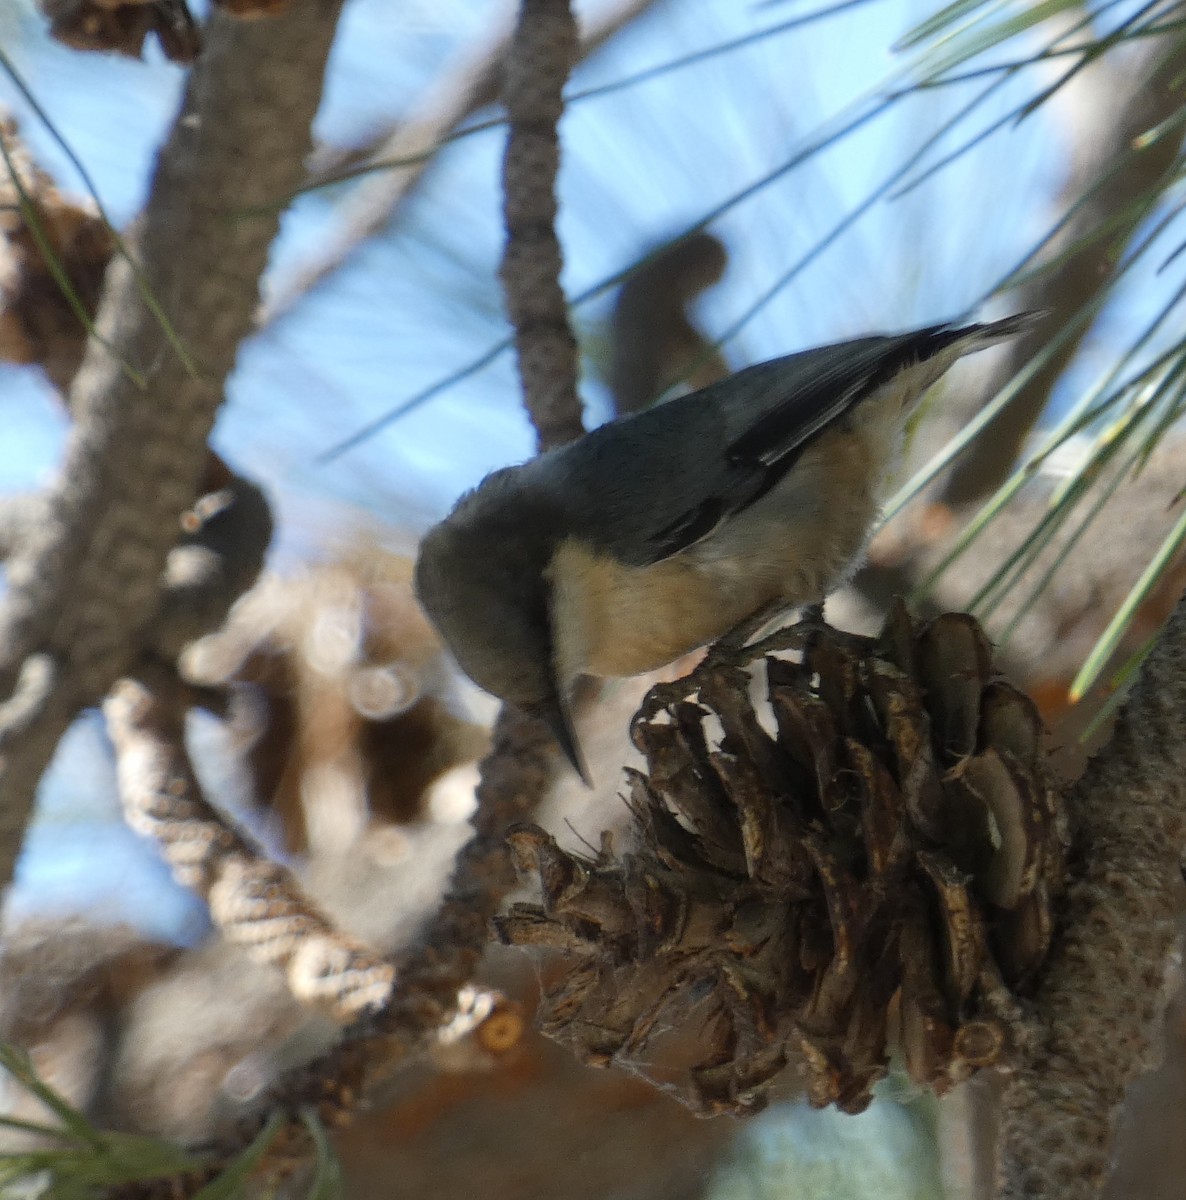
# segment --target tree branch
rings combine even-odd
[[[1005,1087],[999,1194],[1003,1199],[1094,1200],[1104,1185],[1114,1118],[1130,1081],[1149,1064],[1165,999],[1164,978],[1182,902],[1181,856],[1186,826],[1186,602],[1182,600],[1146,664],[1108,746],[1093,761],[1072,792],[1068,809],[1077,826],[1077,871],[1064,908],[1064,922],[1036,1000],[1036,1017],[1046,1039],[1039,1053]]]
[[[246,948],[255,959],[281,968],[295,997],[302,1002],[324,1006],[343,1023],[388,1001],[396,979],[392,964],[342,933],[305,897],[289,871],[265,857],[225,821],[203,796],[184,745],[185,705],[181,681],[162,670],[120,681],[105,701],[104,710],[116,752],[121,798],[129,826],[157,842],[179,883],[196,890],[209,904],[212,918],[227,939]]]
[[[40,718],[19,737],[0,727],[0,880],[10,877],[36,784],[59,738],[78,709],[99,699],[130,664],[157,602],[163,566],[206,461],[206,441],[241,338],[250,330],[261,275],[280,216],[266,206],[298,185],[310,143],[309,130],[341,0],[302,0],[275,21],[243,22],[214,14],[205,51],[190,77],[182,109],[159,159],[150,199],[136,240],[139,270],[118,259],[110,270],[96,325],[106,345],[93,338],[72,388],[73,427],[61,476],[47,499],[47,519],[9,565],[10,590],[0,622],[0,672],[7,690],[30,653],[45,653],[56,665],[57,685],[46,698]]]
[[[517,358],[525,405],[536,429],[539,448],[544,450],[579,437],[583,432],[579,399],[576,393],[577,350],[560,281],[562,253],[554,228],[556,212],[555,184],[559,163],[558,123],[563,112],[563,89],[576,56],[576,25],[567,0],[523,0],[506,70],[504,100],[510,125],[503,166],[504,219],[507,237],[500,273],[515,334]]]

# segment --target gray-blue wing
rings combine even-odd
[[[752,505],[781,481],[813,440],[902,370],[935,355],[965,338],[972,344],[997,340],[992,327],[937,325],[901,335],[865,338],[823,347],[757,365],[692,394],[599,428],[582,440],[582,452],[570,454],[562,482],[571,527],[582,537],[629,565],[648,566],[683,551],[712,532],[721,523]]]

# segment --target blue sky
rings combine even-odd
[[[277,562],[312,553],[364,517],[416,533],[491,468],[526,457],[533,447],[508,354],[327,466],[315,465],[317,454],[378,414],[455,370],[506,335],[493,276],[501,246],[497,182],[503,133],[498,129],[460,141],[441,156],[395,227],[363,248],[336,276],[244,348],[215,434],[219,450],[271,488],[280,517]],[[900,63],[886,48],[922,9],[884,0],[572,106],[563,125],[565,157],[560,186],[566,288],[576,295],[776,168]],[[1038,123],[1007,148],[1011,170],[990,201],[1014,216],[999,243],[986,244],[978,216],[958,199],[1002,159],[970,160],[904,200],[880,207],[754,317],[725,348],[735,366],[877,327],[895,328],[954,314],[970,305],[1038,224],[1026,198],[1041,178]],[[77,53],[49,42],[31,5],[7,7],[0,33],[14,66],[90,173],[112,218],[126,223],[144,201],[152,155],[177,105],[183,74],[151,48],[145,62]],[[730,247],[730,272],[701,307],[706,328],[722,332],[877,183],[957,100],[937,93],[895,113],[724,214],[712,227]],[[76,732],[44,790],[42,820],[30,845],[14,904],[49,898],[112,906],[123,916],[149,911],[181,936],[196,917],[190,902],[167,887],[153,853],[119,826],[101,732],[93,720]],[[327,142],[351,144],[415,106],[424,89],[507,9],[483,0],[401,4],[397,15],[387,0],[352,0],[347,8],[316,133]],[[572,90],[597,88],[710,45],[786,21],[806,6],[666,1],[575,74]],[[0,366],[0,406],[7,433],[0,455],[0,490],[19,491],[46,482],[59,458],[66,422],[44,383],[30,369]],[[334,225],[345,186],[303,197],[285,221],[272,269],[281,280]],[[81,186],[49,130],[27,111],[11,82],[0,76],[0,102],[20,114],[25,138],[66,189]],[[590,421],[606,416],[606,396],[595,379],[584,380]],[[576,314],[581,332],[595,333],[609,302],[605,297]],[[89,869],[98,829],[111,846],[106,873]],[[139,903],[144,887],[173,896],[166,908]]]

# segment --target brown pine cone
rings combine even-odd
[[[1027,1034],[1021,1004],[1050,946],[1053,901],[1062,890],[1065,828],[1047,766],[1038,711],[1025,695],[993,674],[989,642],[971,616],[950,613],[918,629],[899,605],[878,639],[860,638],[808,620],[739,654],[715,653],[688,678],[653,689],[635,722],[633,738],[647,759],[647,773],[627,772],[637,845],[619,856],[607,842],[593,859],[564,850],[537,826],[520,826],[510,837],[520,872],[539,877],[543,904],[515,904],[496,924],[505,943],[559,948],[576,961],[570,970],[544,987],[542,1028],[594,1064],[629,1061],[703,1113],[757,1111],[787,1062],[801,1062],[811,1103],[861,1111],[896,1047],[913,1081],[942,1092],[984,1065],[1006,1065]],[[695,1062],[665,1061],[661,1035],[694,1028]],[[765,683],[765,705],[750,699],[755,679]]]

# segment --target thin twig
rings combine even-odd
[[[1112,283],[1124,249],[1158,197],[1182,149],[1182,132],[1141,143],[1141,136],[1178,111],[1182,103],[1181,79],[1186,57],[1186,40],[1178,32],[1156,39],[1123,65],[1104,58],[1084,70],[1066,90],[1062,102],[1072,106],[1069,126],[1071,173],[1059,206],[1073,214],[1036,262],[1056,264],[1008,293],[1010,305],[1048,314],[1041,324],[994,355],[952,421],[957,426],[986,403],[1058,332],[1080,313],[1088,312]],[[1046,407],[1051,390],[1077,352],[1093,324],[1086,320],[1075,334],[1062,341],[1058,349],[979,436],[943,485],[942,500],[953,507],[983,501],[1010,476],[1025,441]],[[1118,213],[1130,216],[1103,237]],[[1149,208],[1133,205],[1144,195],[1150,196]]]
[[[583,433],[576,387],[575,343],[568,327],[564,296],[559,283],[560,257],[553,226],[556,208],[554,186],[559,154],[555,128],[563,109],[562,91],[575,53],[576,31],[567,0],[523,0],[507,72],[505,99],[511,124],[503,176],[509,241],[501,272],[517,334],[526,405],[536,427],[541,450]],[[475,965],[489,934],[489,921],[516,882],[504,839],[507,827],[533,813],[550,786],[556,760],[556,750],[542,724],[504,705],[495,724],[492,749],[482,764],[473,839],[460,852],[449,894],[426,936],[424,949],[408,973],[427,982],[441,975],[441,995],[448,995]],[[537,302],[543,322],[535,325]],[[535,301],[529,293],[548,297]]]
[[[488,940],[490,920],[516,882],[503,836],[510,825],[531,816],[551,785],[557,752],[542,724],[506,706],[496,720],[491,751],[481,765],[473,837],[459,853],[450,890],[415,951],[401,967],[401,992],[375,1023],[391,1038],[409,1047],[449,1016],[459,988],[468,982]],[[508,249],[518,244],[525,213],[537,216],[530,229],[532,246],[555,244],[552,222],[555,212],[553,189],[558,156],[554,129],[563,107],[561,95],[575,48],[575,28],[566,0],[523,0],[507,71],[506,103],[511,119],[505,187],[508,193]],[[575,354],[555,363],[555,374],[541,380],[546,396],[529,387],[525,368],[525,402],[537,423],[541,446],[582,432],[575,386]],[[552,270],[550,280],[537,269],[530,284],[547,291],[564,315],[564,298],[558,282],[559,254],[544,251]],[[503,280],[510,292],[520,295],[527,281],[516,276],[522,257],[504,260]],[[520,160],[531,159],[525,173]]]
[[[269,1097],[269,1103],[293,1114],[312,1103],[330,1120],[352,1106],[359,1092],[381,1070],[388,1070],[418,1050],[452,1020],[489,939],[490,920],[517,883],[504,838],[508,826],[531,817],[550,787],[558,754],[543,724],[504,706],[494,726],[492,749],[481,765],[473,837],[459,853],[449,891],[412,952],[402,958],[390,1004],[347,1032],[346,1040],[327,1055],[287,1078]],[[554,125],[562,108],[561,95],[576,38],[566,0],[524,0],[509,72],[520,90],[507,108],[521,112],[534,95],[544,100],[530,105],[531,120],[539,120],[541,107],[551,112],[551,147],[545,151],[546,166],[514,185],[545,190],[543,202],[519,193],[515,204],[554,214],[553,188],[556,160]],[[553,408],[550,427],[582,428],[575,392],[575,356],[554,391],[569,396],[568,414]],[[259,1114],[238,1133],[249,1138],[261,1126]],[[551,282],[564,312],[557,264]],[[541,20],[539,8],[553,9]],[[532,81],[538,69],[542,83]],[[541,427],[541,443],[549,438]]]

